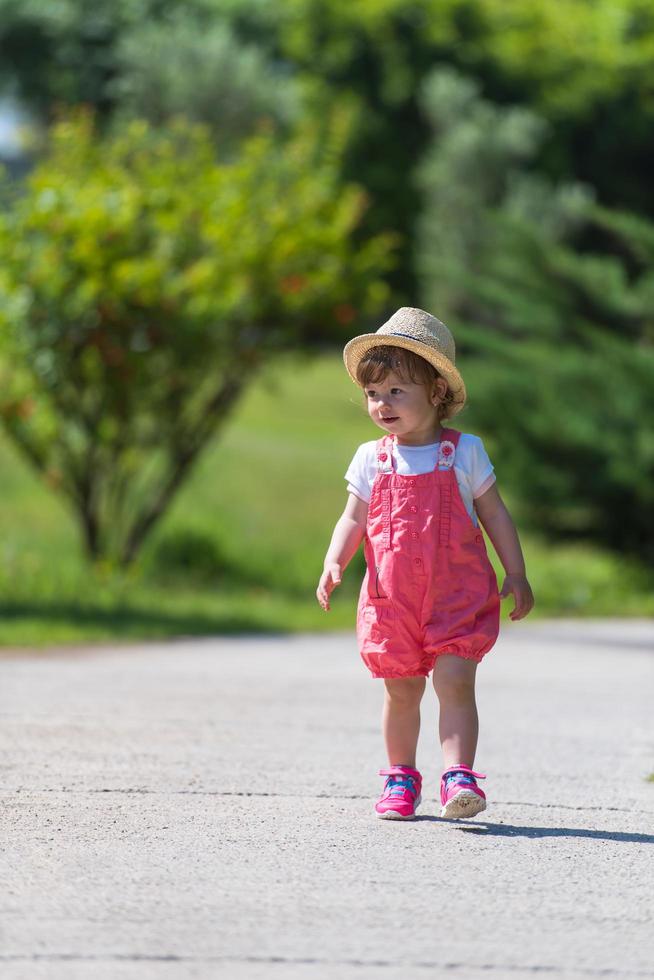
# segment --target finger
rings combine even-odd
[[[530,612],[533,607],[533,601],[525,601],[521,609],[520,618],[525,618]]]
[[[521,614],[523,614],[526,607],[526,596],[524,592],[519,590],[515,593],[516,605],[516,610]]]
[[[533,607],[534,603],[533,595],[530,590],[528,590],[520,594],[520,602],[519,602],[521,617],[523,617],[527,615]]]
[[[521,595],[516,601],[515,607],[511,615],[512,620],[524,619],[529,611],[529,607],[526,600],[526,597]]]

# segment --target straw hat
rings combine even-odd
[[[453,397],[448,413],[450,418],[460,412],[466,402],[466,391],[462,377],[455,367],[455,341],[447,326],[430,314],[420,309],[404,307],[396,312],[376,333],[360,335],[349,341],[345,347],[343,355],[346,369],[357,385],[357,368],[363,356],[374,347],[385,345],[400,347],[414,352],[433,365],[446,380]]]

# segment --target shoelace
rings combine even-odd
[[[446,774],[445,779],[445,786],[446,788],[453,782],[458,785],[472,785],[477,786],[475,778],[468,774],[463,772],[454,772]]]
[[[415,794],[415,788],[413,777],[390,776],[389,775],[386,787],[390,796],[400,796],[406,790],[414,794]]]

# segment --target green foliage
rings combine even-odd
[[[186,67],[183,60],[195,54],[201,60],[192,64],[193,74],[201,73],[201,89],[208,81],[210,48],[218,55],[224,51],[219,36],[221,24],[239,26],[246,38],[254,25],[259,39],[269,32],[273,21],[265,3],[258,0],[227,2],[211,0],[186,0],[182,11],[175,0],[9,0],[0,0],[0,82],[16,88],[17,94],[48,119],[54,105],[90,104],[102,113],[114,111],[124,80],[129,93],[150,96],[149,86],[137,71],[135,45],[141,45],[144,63],[171,85],[164,66],[154,64],[155,50],[148,50],[147,44]],[[199,30],[208,32],[208,46],[202,47],[197,37]],[[247,64],[238,66],[237,70],[242,80],[249,70]],[[259,61],[257,54],[246,52],[245,62]],[[172,44],[164,45],[162,33],[168,33]],[[177,52],[175,46],[177,32],[181,32]],[[228,56],[232,67],[237,54]],[[262,65],[266,74],[270,68]]]
[[[488,98],[500,105],[523,105],[551,121],[546,140],[539,148],[538,167],[555,180],[580,179],[595,186],[602,202],[654,213],[648,136],[654,124],[654,105],[651,99],[651,66],[654,53],[654,9],[648,0],[542,0],[514,2],[503,0],[392,0],[344,5],[337,0],[288,0],[279,6],[279,46],[285,56],[312,78],[326,80],[325,99],[354,95],[361,107],[361,121],[351,147],[349,175],[368,186],[383,212],[387,227],[399,228],[413,240],[414,218],[420,211],[420,201],[412,186],[412,173],[428,141],[428,130],[415,102],[423,80],[438,66],[448,65],[475,79]],[[404,260],[405,284],[412,285],[410,260]]]
[[[338,173],[366,188],[372,206],[360,213],[351,198],[349,234],[362,242],[391,227],[401,239],[399,261],[386,277],[398,302],[431,306],[452,322],[476,378],[469,414],[502,441],[499,407],[522,420],[529,405],[530,423],[517,423],[515,445],[503,445],[501,458],[532,519],[561,535],[588,534],[619,548],[649,555],[647,518],[650,476],[652,306],[651,241],[654,200],[648,145],[654,114],[650,96],[654,14],[649,0],[532,0],[368,0],[348,6],[334,0],[189,0],[182,8],[171,0],[0,0],[0,74],[48,117],[55,103],[91,102],[104,122],[144,113],[159,121],[178,111],[208,123],[223,162],[263,116],[283,132],[299,107],[321,121],[336,102],[354,121],[329,159],[328,193],[340,195]],[[359,301],[332,297],[313,315],[309,333],[285,314],[308,299],[297,253],[280,273],[286,291],[275,308],[299,340],[331,337],[330,318],[348,326]],[[15,433],[36,422],[33,399],[22,394],[16,375],[6,399]],[[278,241],[266,213],[270,200],[284,213],[275,191],[252,179],[252,208],[266,214],[264,237]],[[139,282],[147,263],[161,263],[146,222],[143,247],[128,254]],[[48,248],[55,267],[70,244],[51,229]],[[151,271],[150,294],[167,290],[178,274]],[[614,370],[615,403],[606,422],[605,362]],[[629,425],[636,451],[617,464],[622,429]],[[199,259],[200,286],[186,293],[187,313],[205,288]],[[41,378],[53,353],[44,349],[33,362]],[[224,275],[240,315],[238,276]],[[93,239],[107,247],[100,225],[90,218]],[[20,290],[7,308],[21,322]],[[251,282],[269,281],[253,259]],[[100,281],[113,265],[112,257],[92,273]],[[53,482],[61,481],[59,463],[49,469]],[[79,287],[74,272],[69,304]],[[620,515],[626,506],[630,518],[623,528]],[[187,182],[205,202],[191,174]],[[194,228],[193,210],[186,212],[187,225]],[[553,432],[562,444],[552,453]],[[325,163],[315,155],[308,169]]]
[[[413,174],[430,137],[415,94],[435,66],[448,64],[477,79],[487,97],[499,104],[522,104],[553,122],[534,165],[555,180],[579,179],[594,185],[602,203],[654,213],[649,146],[654,110],[650,94],[651,63],[654,50],[654,14],[649,0],[538,0],[508,3],[504,0],[378,0],[347,4],[334,0],[279,0],[190,0],[182,6],[169,0],[0,0],[0,74],[47,117],[55,103],[90,102],[108,116],[123,107],[159,119],[182,105],[189,116],[207,121],[225,142],[228,133],[249,132],[252,121],[262,113],[287,120],[301,88],[317,117],[336,104],[347,104],[356,115],[344,161],[344,176],[366,187],[374,201],[363,226],[370,233],[393,228],[405,238],[400,265],[392,281],[402,299],[409,301],[416,283],[411,258],[420,201]],[[226,51],[228,33],[241,40]]]
[[[596,0],[592,4],[581,0],[532,0],[528,3],[507,3],[503,0],[440,0],[435,4],[434,35],[444,41],[460,45],[460,59],[469,66],[491,61],[509,78],[526,80],[534,104],[544,110],[556,113],[567,113],[582,110],[592,103],[614,95],[622,88],[636,83],[644,95],[649,87],[649,68],[654,52],[654,10],[648,0]]]
[[[654,440],[651,435],[654,418],[654,356],[650,348],[641,351],[626,342],[590,334],[585,346],[563,336],[553,357],[552,346],[524,340],[509,345],[486,345],[478,335],[479,358],[467,373],[475,394],[465,422],[473,427],[483,423],[492,435],[504,480],[520,494],[520,512],[542,531],[557,537],[587,538],[650,562],[654,556],[650,519],[654,504]]]
[[[186,13],[165,22],[148,22],[126,33],[119,42],[117,53],[117,77],[109,89],[120,109],[120,113],[147,119],[156,124],[162,124],[172,116],[181,116],[208,125],[213,132],[216,145],[223,155],[250,133],[264,117],[286,128],[298,118],[300,101],[297,85],[287,72],[273,65],[258,46],[241,44],[227,23],[219,23],[206,27],[189,19]]]
[[[513,255],[507,256],[500,245],[498,219],[514,219],[527,225],[537,224],[541,237],[552,245],[580,223],[580,215],[588,209],[589,190],[579,185],[552,186],[529,169],[546,134],[546,123],[534,113],[521,107],[499,107],[481,97],[479,88],[473,81],[448,68],[437,70],[427,79],[422,92],[422,109],[432,128],[433,139],[416,173],[423,203],[414,262],[420,279],[426,284],[429,301],[433,301],[445,319],[454,317],[475,319],[493,300],[493,291],[501,289],[500,281],[489,275],[481,283],[476,272],[513,263]],[[530,315],[542,316],[533,292]],[[477,293],[484,289],[480,304]],[[530,282],[533,291],[538,283]]]
[[[90,103],[102,109],[108,108],[106,85],[115,75],[115,48],[118,38],[134,24],[148,18],[157,6],[157,0],[55,0],[0,0],[0,80],[16,87],[18,95],[47,118],[54,104]]]
[[[199,529],[185,528],[174,530],[160,537],[150,554],[149,569],[150,577],[153,581],[170,586],[172,584],[216,586],[223,583],[226,577],[234,578],[234,571],[221,553],[215,541]]]
[[[0,431],[0,468],[3,474],[3,505],[0,509],[0,644],[44,644],[105,639],[212,634],[235,631],[352,630],[363,569],[351,564],[327,616],[318,606],[314,592],[329,535],[346,499],[343,474],[357,444],[376,435],[358,393],[344,371],[339,353],[313,358],[283,357],[271,361],[245,393],[223,434],[208,447],[134,564],[124,571],[100,566],[89,569],[75,547],[75,525],[61,498],[49,492],[26,465],[4,433]],[[559,545],[521,529],[521,537],[537,602],[533,616],[650,616],[654,614],[654,570],[587,545]],[[514,508],[501,458],[495,458],[501,489]],[[477,387],[466,359],[460,366],[472,389]],[[513,603],[505,601],[504,617]]]
[[[435,130],[435,144],[420,173],[426,202],[419,250],[424,304],[444,315],[455,328],[460,351],[469,353],[470,406],[465,417],[493,437],[501,470],[520,499],[525,514],[543,531],[565,536],[586,536],[650,561],[654,556],[654,541],[650,529],[654,500],[654,325],[651,312],[654,283],[654,226],[648,220],[598,207],[584,190],[573,185],[553,188],[523,170],[538,143],[538,122],[520,111],[503,112],[481,99],[470,84],[449,74],[435,76],[424,96]]]
[[[104,140],[96,137],[91,116],[82,113],[55,126],[50,149],[0,222],[0,280],[2,343],[1,414],[6,429],[38,469],[70,499],[82,524],[88,554],[129,563],[164,511],[202,449],[224,423],[244,387],[270,354],[327,336],[335,324],[368,315],[384,301],[386,292],[378,277],[388,263],[390,241],[352,242],[364,201],[357,190],[340,186],[337,147],[317,141],[315,131],[304,131],[280,146],[265,131],[244,144],[241,154],[229,164],[216,164],[209,132],[180,121],[164,132],[137,121]]]
[[[405,100],[411,95],[410,83],[416,66],[426,64],[425,49],[430,50],[432,66],[438,55],[477,75],[493,72],[507,83],[526,83],[530,100],[543,110],[568,113],[580,110],[630,84],[639,84],[643,95],[648,95],[650,67],[654,51],[654,11],[648,0],[536,0],[508,3],[504,0],[387,0],[345,5],[336,0],[324,0],[320,5],[310,0],[288,0],[279,7],[279,33],[283,47],[296,63],[308,65],[313,61],[324,72],[341,77],[351,72],[362,50],[379,49],[389,70],[381,95],[382,101]],[[413,48],[406,43],[409,36],[415,43]]]

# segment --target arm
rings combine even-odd
[[[512,592],[515,600],[514,608],[510,614],[510,618],[515,621],[524,618],[534,606],[534,597],[526,575],[524,559],[515,525],[494,483],[487,491],[474,501],[475,508],[482,524],[492,542],[507,574],[499,597],[504,598]]]
[[[332,591],[341,581],[342,572],[347,566],[357,550],[365,534],[368,509],[368,504],[354,494],[350,494],[345,509],[335,526],[331,541],[324,562],[324,569],[316,593],[319,603],[325,611],[329,611],[329,598]]]

